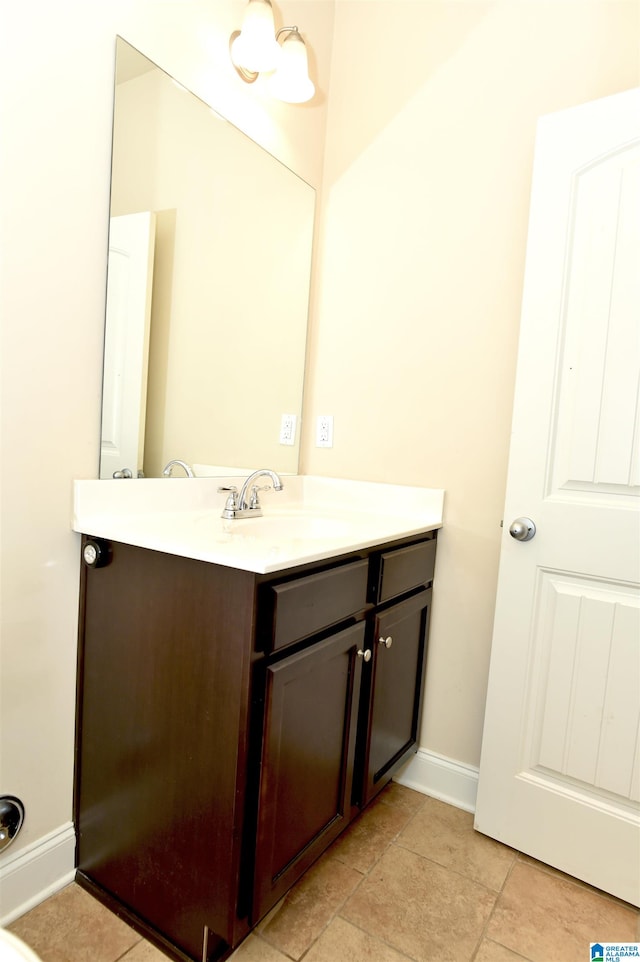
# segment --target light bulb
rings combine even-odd
[[[235,65],[251,72],[267,72],[275,69],[279,61],[281,50],[275,38],[275,28],[272,8],[270,0],[249,0],[243,19],[241,31],[231,45],[231,58]]]
[[[296,27],[288,35],[282,44],[280,58],[276,73],[269,79],[269,90],[273,96],[283,101],[291,103],[302,103],[311,99],[315,92],[315,87],[309,77],[307,53],[305,44]]]

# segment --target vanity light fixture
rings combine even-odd
[[[291,103],[302,103],[311,99],[315,92],[315,86],[309,77],[306,46],[297,26],[283,27],[275,33],[275,28],[271,0],[249,0],[243,19],[241,31],[235,31],[230,37],[230,54],[233,65],[240,76],[246,83],[253,83],[262,72],[272,73],[267,83],[270,93],[278,99]]]

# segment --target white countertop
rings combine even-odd
[[[433,530],[442,526],[444,490],[306,476],[283,477],[284,491],[261,491],[262,518],[227,521],[220,517],[227,495],[217,492],[218,486],[243,483],[239,478],[188,478],[74,481],[73,530],[94,536],[259,573],[269,573]]]

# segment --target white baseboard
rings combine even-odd
[[[394,777],[394,781],[425,794],[436,798],[471,813],[475,813],[478,777],[479,769],[424,749],[419,749],[417,753],[401,771]]]
[[[14,854],[9,853],[0,863],[0,903],[1,909],[0,926],[5,926],[75,879],[75,834],[73,824],[69,822]]]

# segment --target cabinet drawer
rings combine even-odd
[[[366,605],[366,598],[368,574],[368,561],[361,560],[291,581],[270,586],[271,601],[273,606],[273,635],[270,646],[272,650],[277,650],[340,622],[362,610]]]
[[[432,539],[415,545],[382,553],[380,561],[377,602],[384,602],[431,581],[433,577],[436,547],[436,540]]]

